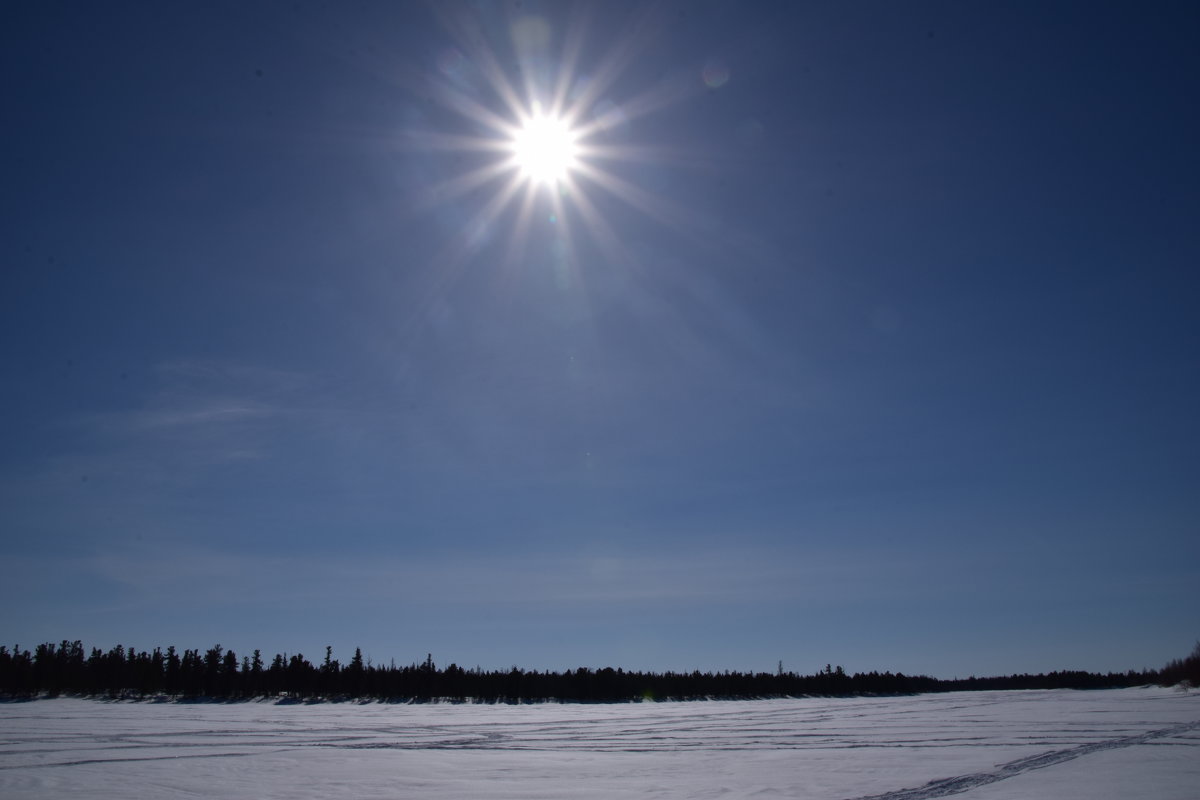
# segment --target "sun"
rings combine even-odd
[[[533,113],[514,134],[511,144],[514,164],[523,176],[534,184],[553,185],[567,178],[578,162],[577,136],[564,119],[543,114],[536,108]]]
[[[433,4],[451,42],[442,47],[434,70],[409,76],[422,79],[411,86],[433,102],[426,116],[431,123],[445,111],[459,119],[445,128],[422,121],[404,130],[403,146],[415,151],[452,153],[454,164],[434,159],[419,166],[431,176],[441,168],[445,173],[423,186],[413,206],[450,220],[464,235],[452,237],[435,259],[448,271],[456,271],[490,244],[498,246],[497,231],[508,227],[507,245],[496,259],[507,269],[517,270],[539,236],[553,243],[556,263],[566,270],[579,270],[580,231],[611,264],[628,262],[624,240],[607,215],[617,208],[611,201],[618,201],[640,216],[699,237],[720,225],[639,185],[640,164],[665,169],[691,166],[697,157],[680,148],[631,141],[636,120],[699,94],[706,82],[669,76],[623,98],[614,91],[640,54],[654,49],[656,32],[676,19],[653,4],[630,25],[638,34],[589,59],[585,44],[589,15],[583,9],[557,22],[523,13],[506,26],[474,5]],[[561,29],[561,54],[556,56],[551,45]],[[563,280],[562,286],[583,286],[582,280]]]

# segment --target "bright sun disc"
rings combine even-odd
[[[563,120],[545,116],[537,116],[528,120],[520,131],[514,136],[513,145],[515,162],[522,174],[535,183],[552,184],[566,177],[576,161],[575,137]]]

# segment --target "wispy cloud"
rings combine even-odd
[[[263,406],[231,405],[217,401],[213,404],[194,408],[143,412],[127,417],[130,430],[151,431],[170,428],[207,427],[226,425],[252,419],[261,419],[272,415],[272,409]]]
[[[170,444],[174,452],[201,455],[206,461],[245,457],[251,452],[254,429],[293,411],[306,378],[298,374],[211,361],[175,361],[162,364],[155,370],[156,380],[139,403],[127,408],[81,415],[66,422],[77,434],[74,440],[79,447],[110,450],[152,447],[157,444]]]
[[[869,588],[880,576],[881,567],[853,563],[842,556],[815,556],[801,567],[766,549],[736,551],[710,550],[688,554],[639,554],[615,551],[604,554],[563,553],[517,557],[493,555],[429,555],[415,558],[396,555],[305,555],[233,552],[190,544],[117,548],[73,557],[25,557],[25,574],[57,574],[64,580],[98,582],[107,586],[109,602],[140,607],[162,603],[193,604],[199,607],[253,606],[260,609],[285,608],[296,613],[319,606],[404,608],[436,606],[459,614],[551,608],[564,612],[616,610],[643,607],[765,606],[782,603],[822,603],[831,596],[878,595]],[[899,562],[884,570],[896,577],[913,567]]]

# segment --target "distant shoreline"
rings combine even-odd
[[[106,652],[94,647],[86,657],[81,641],[41,644],[32,651],[0,646],[0,697],[13,700],[60,696],[159,702],[225,702],[267,700],[284,703],[373,701],[399,703],[603,703],[649,701],[736,700],[803,697],[888,696],[984,690],[1100,689],[1196,682],[1191,674],[1200,660],[1197,652],[1184,661],[1173,661],[1163,669],[1101,674],[1079,671],[945,679],[878,671],[849,673],[831,665],[809,676],[789,671],[763,672],[641,672],[609,667],[551,671],[465,669],[454,663],[439,669],[430,654],[422,664],[379,666],[364,660],[359,649],[348,665],[332,659],[332,649],[327,647],[324,661],[315,665],[301,655],[276,655],[268,665],[258,651],[239,659],[236,653],[217,645],[205,651],[156,648],[152,651],[127,650],[119,645]]]

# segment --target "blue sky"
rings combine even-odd
[[[698,3],[571,5],[523,3],[34,4],[8,12],[0,49],[7,142],[1,194],[0,348],[5,370],[0,457],[0,637],[26,646],[67,637],[95,645],[225,647],[348,657],[357,645],[374,659],[558,669],[583,665],[654,669],[888,669],[947,676],[1021,671],[1152,668],[1191,649],[1200,594],[1200,393],[1198,81],[1194,9],[1186,4]],[[579,165],[555,186],[525,182],[505,163],[516,106],[552,108],[557,88],[579,134]]]

